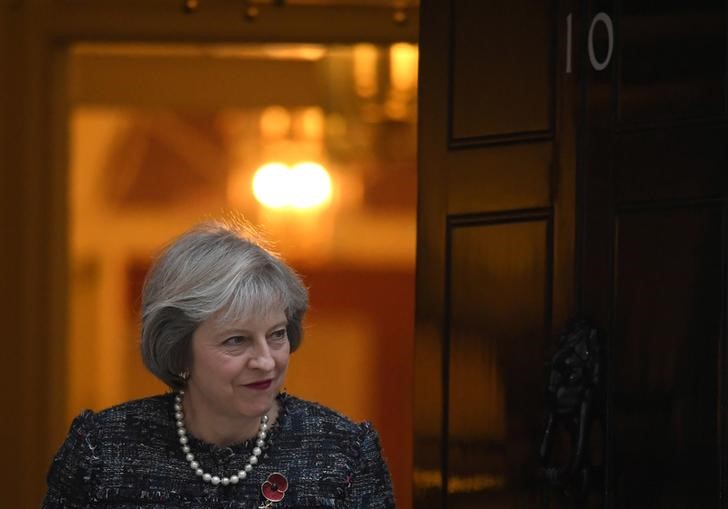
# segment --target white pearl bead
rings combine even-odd
[[[218,485],[220,482],[221,481],[219,477],[217,476],[212,476],[210,480],[213,485]]]
[[[261,431],[258,433],[258,437],[261,439],[265,439],[267,435],[268,434],[264,431]]]
[[[260,455],[262,452],[261,448],[259,447],[255,447],[253,450],[253,455],[256,456],[260,456]]]
[[[258,463],[258,458],[255,456],[251,456],[249,459],[249,461],[250,465],[254,465]]]
[[[233,484],[237,484],[239,480],[238,476],[236,475],[232,475],[229,480],[230,483]]]
[[[257,446],[262,448],[265,443],[265,441],[261,439],[258,439],[256,443]]]
[[[179,438],[179,442],[183,445],[187,444],[188,442],[188,440],[186,436],[182,436]]]
[[[260,426],[260,428],[262,431],[266,431],[268,428],[268,424],[264,423],[263,422]]]
[[[182,427],[183,428],[178,428],[177,433],[178,431],[178,435],[182,436],[186,435],[186,429]]]
[[[226,477],[223,477],[221,480],[221,482],[222,484],[227,486],[230,482],[230,479]]]
[[[176,420],[181,421],[184,417],[184,416],[183,412],[179,411],[175,413],[175,416]]]
[[[262,422],[265,423],[267,423],[269,419],[268,415],[264,415],[262,418]]]
[[[182,409],[182,407],[178,401],[176,404],[175,402],[174,408],[176,412],[180,412]]]
[[[197,468],[195,472],[196,475],[198,476],[202,476],[204,475],[204,471],[202,469],[198,468]]]
[[[238,477],[241,479],[245,479],[247,476],[247,472],[244,470],[240,470],[238,473]]]
[[[244,468],[245,472],[249,473],[251,472],[253,468],[251,464],[249,462]]]
[[[190,466],[193,470],[197,470],[199,467],[199,463],[196,461],[192,461],[190,462]]]
[[[211,480],[211,475],[208,473],[204,473],[202,477],[203,479],[203,481],[208,482]]]
[[[190,450],[189,446],[185,445],[182,448],[183,452],[185,453],[189,453],[190,451]]]

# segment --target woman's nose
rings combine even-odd
[[[256,346],[249,364],[251,368],[266,371],[271,371],[274,367],[275,363],[266,340],[260,342],[256,342]]]

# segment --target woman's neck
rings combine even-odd
[[[261,417],[232,417],[215,412],[210,406],[192,393],[186,391],[183,398],[184,424],[190,434],[199,439],[220,447],[224,447],[240,443],[255,437],[259,429]],[[278,412],[278,405],[277,400],[267,414],[269,426],[277,420]]]

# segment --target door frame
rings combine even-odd
[[[116,0],[112,3],[92,0],[10,0],[0,5],[0,26],[3,30],[0,51],[0,80],[9,92],[0,98],[0,111],[6,120],[0,131],[0,157],[12,171],[4,172],[0,193],[3,217],[3,238],[9,249],[0,255],[0,279],[7,285],[8,305],[2,307],[7,316],[7,336],[13,338],[8,367],[0,372],[5,388],[2,407],[15,409],[18,417],[0,424],[0,435],[7,438],[9,457],[24,459],[6,463],[0,470],[8,484],[5,493],[18,493],[14,507],[36,506],[44,490],[44,478],[49,461],[67,431],[67,424],[58,420],[66,404],[67,380],[65,369],[67,330],[69,205],[68,200],[69,129],[68,116],[70,108],[67,87],[69,50],[76,43],[159,43],[188,44],[243,43],[324,43],[329,44],[418,42],[419,6],[409,3],[396,8],[380,4],[314,5],[275,6],[273,2],[248,2],[241,0],[200,1],[195,12],[185,12],[183,0]],[[245,17],[245,6],[254,4],[257,14],[253,20]]]

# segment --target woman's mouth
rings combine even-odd
[[[256,390],[263,390],[267,389],[271,386],[272,382],[272,379],[267,379],[269,380],[265,380],[254,382],[249,384],[245,384],[244,387]]]

